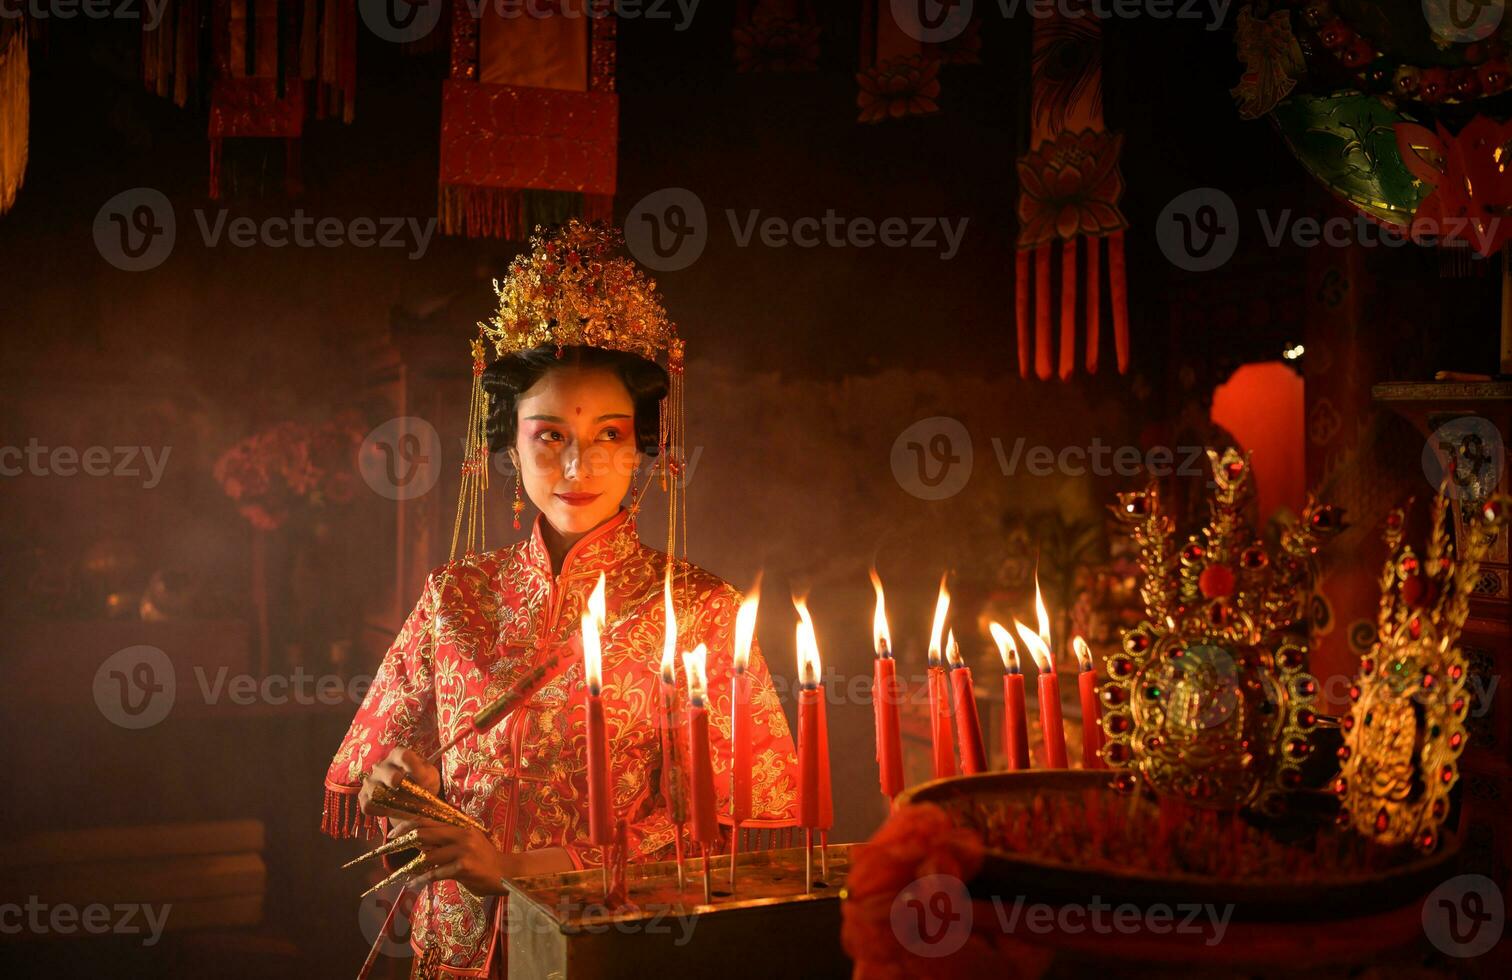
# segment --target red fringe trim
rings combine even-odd
[[[351,838],[373,839],[383,836],[378,818],[365,815],[361,812],[356,789],[335,790],[328,785],[325,790],[321,826],[322,832],[332,837],[340,839]]]
[[[1117,365],[1120,374],[1127,373],[1130,357],[1124,241],[1124,232],[1120,230],[1109,236],[1109,265],[1110,285]]]
[[[1017,336],[1019,370],[1021,378],[1028,378],[1030,373],[1030,340],[1028,323],[1031,297],[1030,274],[1030,251],[1021,248],[1016,254],[1015,275],[1015,316]]]
[[[1101,296],[1100,285],[1100,260],[1102,241],[1101,237],[1094,237],[1087,240],[1088,250],[1086,276],[1086,318],[1087,322],[1086,369],[1088,374],[1096,374],[1099,362]]]
[[[1061,241],[1062,260],[1060,326],[1059,376],[1062,381],[1069,381],[1075,369],[1076,303],[1077,296],[1076,281],[1078,236]]]
[[[473,238],[490,237],[513,241],[523,241],[535,230],[525,217],[521,204],[522,189],[441,183],[439,187],[438,225],[442,233]],[[611,221],[613,216],[613,195],[583,194],[580,218],[586,221]]]
[[[1052,355],[1051,283],[1051,243],[1047,242],[1035,248],[1036,297],[1035,374],[1041,380],[1048,380],[1053,376]]]

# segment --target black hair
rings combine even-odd
[[[513,448],[517,434],[517,408],[519,399],[549,371],[565,367],[609,369],[617,374],[630,394],[634,408],[635,441],[638,450],[650,456],[658,455],[661,403],[669,388],[669,375],[659,364],[631,353],[590,346],[570,346],[559,349],[552,345],[504,356],[485,369],[480,382],[490,398],[486,429],[489,452],[496,453]]]

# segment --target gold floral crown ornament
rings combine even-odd
[[[1458,761],[1468,739],[1465,720],[1469,708],[1467,660],[1458,643],[1483,560],[1504,527],[1511,498],[1496,495],[1477,507],[1480,514],[1464,523],[1465,539],[1457,548],[1449,543],[1446,527],[1447,483],[1432,505],[1432,528],[1422,557],[1404,542],[1405,508],[1394,509],[1386,519],[1384,535],[1389,554],[1382,571],[1376,642],[1360,664],[1359,673],[1349,692],[1354,705],[1342,724],[1345,731],[1339,776],[1332,787],[1341,800],[1339,823],[1380,844],[1392,846],[1410,843],[1424,853],[1436,849],[1449,809],[1449,795],[1458,779]]]
[[[1221,454],[1209,448],[1214,488],[1209,524],[1177,549],[1172,519],[1163,512],[1157,486],[1121,495],[1112,509],[1139,546],[1146,619],[1123,636],[1122,651],[1108,659],[1109,680],[1098,694],[1105,707],[1103,757],[1115,770],[1114,787],[1131,792],[1142,781],[1153,790],[1205,808],[1278,811],[1286,792],[1301,785],[1300,765],[1311,752],[1309,733],[1320,721],[1313,708],[1318,682],[1306,672],[1306,636],[1300,629],[1316,573],[1314,555],[1320,545],[1343,528],[1340,512],[1309,497],[1299,521],[1282,532],[1277,550],[1269,549],[1242,516],[1253,490],[1248,457],[1229,447]]]
[[[554,345],[559,358],[566,347],[585,346],[630,353],[664,365],[669,377],[668,394],[662,399],[657,464],[652,467],[668,496],[668,556],[674,555],[679,539],[686,555],[686,516],[681,483],[685,469],[684,345],[657,294],[656,284],[623,254],[623,235],[604,224],[571,220],[551,232],[538,225],[527,250],[512,261],[505,277],[493,281],[499,309],[490,320],[479,322],[479,336],[472,342],[473,386],[459,500],[450,555],[484,550],[484,504],[489,462],[486,429],[489,396],[481,385],[489,346],[499,358]],[[650,477],[633,495],[630,511],[633,521]],[[524,502],[514,502],[516,520]]]

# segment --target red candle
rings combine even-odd
[[[951,668],[950,672],[957,740],[959,745],[962,771],[966,774],[985,772],[987,768],[971,672],[962,659],[952,631],[947,646],[947,653]]]
[[[796,643],[801,687],[799,701],[799,825],[811,829],[826,829],[833,824],[833,810],[830,790],[827,729],[823,699],[819,685],[820,665],[816,633],[806,606],[802,600],[794,599],[800,618],[796,631]]]
[[[928,685],[934,777],[938,779],[957,775],[952,738],[949,702],[949,685],[944,671],[942,645],[945,621],[949,603],[949,596],[946,586],[946,577],[942,576],[932,629],[929,651]]]
[[[692,653],[684,654],[684,662],[688,680],[689,696],[688,740],[691,800],[691,831],[693,839],[700,844],[715,844],[719,838],[712,760],[710,751],[708,710],[706,704],[706,647],[701,644]]]
[[[677,690],[675,676],[677,633],[677,620],[672,594],[672,576],[669,562],[664,583],[664,648],[660,668],[661,692],[661,745],[663,760],[661,776],[663,796],[667,802],[670,818],[677,828],[677,843],[680,861],[681,847],[681,827],[686,821],[686,800],[682,778],[681,748],[677,738],[678,724],[676,710]]]
[[[1040,637],[1021,623],[1015,621],[1015,627],[1039,667],[1038,690],[1040,721],[1048,768],[1069,768],[1065,747],[1058,681],[1050,648]]]
[[[1004,667],[1005,716],[1003,730],[1003,749],[1007,767],[1011,770],[1024,770],[1030,768],[1024,684],[1016,648],[1011,635],[1000,623],[993,622],[988,626],[996,642]]]
[[[1073,638],[1073,648],[1078,659],[1080,668],[1078,683],[1082,713],[1083,731],[1082,752],[1084,768],[1089,769],[1107,768],[1100,755],[1102,743],[1102,733],[1100,719],[1100,707],[1097,696],[1095,665],[1090,649],[1082,637],[1078,635]]]
[[[586,702],[588,809],[589,839],[594,845],[607,846],[614,841],[614,829],[611,818],[610,783],[609,775],[610,763],[602,697],[602,662],[599,632],[605,620],[605,575],[601,572],[597,586],[588,601],[588,609],[582,619],[584,675],[587,689]]]
[[[731,805],[733,823],[737,825],[749,819],[751,808],[752,755],[751,680],[747,673],[759,602],[759,584],[743,601],[737,615],[733,661],[731,737],[733,750]]]
[[[873,698],[876,751],[881,791],[890,801],[904,788],[899,714],[900,694],[890,644],[890,633],[886,620],[883,592],[880,580],[873,568],[871,577],[877,596],[874,624],[874,646],[875,652]]]

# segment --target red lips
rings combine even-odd
[[[598,498],[602,494],[594,493],[557,493],[556,497],[569,505],[578,506],[589,504]]]

